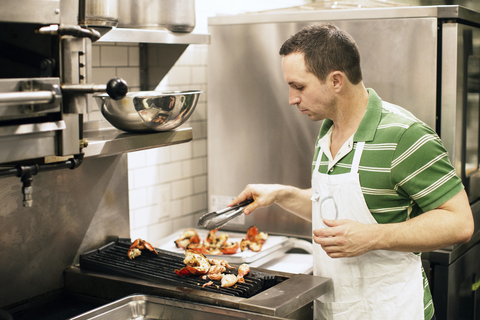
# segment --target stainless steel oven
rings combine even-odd
[[[126,82],[120,79],[113,79],[107,84],[91,84],[91,44],[101,38],[101,32],[86,24],[85,11],[78,8],[86,5],[84,1],[36,1],[22,0],[20,1],[4,1],[0,15],[0,42],[2,49],[0,55],[0,146],[3,151],[0,156],[0,162],[5,170],[0,170],[1,176],[16,175],[23,181],[24,206],[31,206],[33,201],[32,178],[40,171],[62,168],[76,169],[82,162],[84,151],[87,143],[83,135],[83,116],[87,109],[87,94],[107,91],[112,97],[121,98],[129,91]],[[108,27],[98,20],[98,27],[110,30],[116,24],[108,24]]]

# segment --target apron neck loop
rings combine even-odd
[[[356,148],[351,168],[351,169],[352,174],[353,172],[357,173],[359,168],[359,165],[361,157],[364,148],[365,142],[363,141],[361,141],[356,143]]]
[[[314,172],[318,172],[320,163],[323,156],[323,148],[320,147],[319,154],[318,152],[317,159],[315,165],[315,167]]]

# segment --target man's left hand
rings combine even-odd
[[[376,225],[368,225],[350,220],[332,220],[324,219],[323,222],[328,226],[327,228],[317,229],[313,231],[313,238],[314,242],[320,245],[331,258],[348,257],[352,257],[361,255],[374,249],[376,231],[375,233]]]

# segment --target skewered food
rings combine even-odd
[[[138,238],[133,243],[130,247],[127,253],[129,259],[133,259],[141,255],[141,250],[147,249],[152,252],[153,252],[158,255],[158,253],[152,245],[148,242],[142,239]]]

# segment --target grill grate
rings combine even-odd
[[[132,260],[127,257],[127,252],[131,244],[130,239],[120,239],[116,242],[113,242],[99,249],[80,255],[80,267],[84,269],[115,275],[125,276],[131,278],[146,280],[158,283],[167,282],[212,292],[241,297],[248,298],[275,285],[276,281],[275,276],[269,274],[256,271],[252,271],[244,277],[246,283],[238,283],[233,287],[217,289],[216,285],[220,286],[220,281],[213,281],[215,285],[203,287],[201,286],[211,280],[204,280],[196,276],[180,276],[175,273],[174,269],[180,269],[186,265],[183,262],[184,257],[169,252],[164,250],[157,249],[158,256],[146,250],[142,251],[142,255]],[[237,269],[233,269],[235,274]]]

